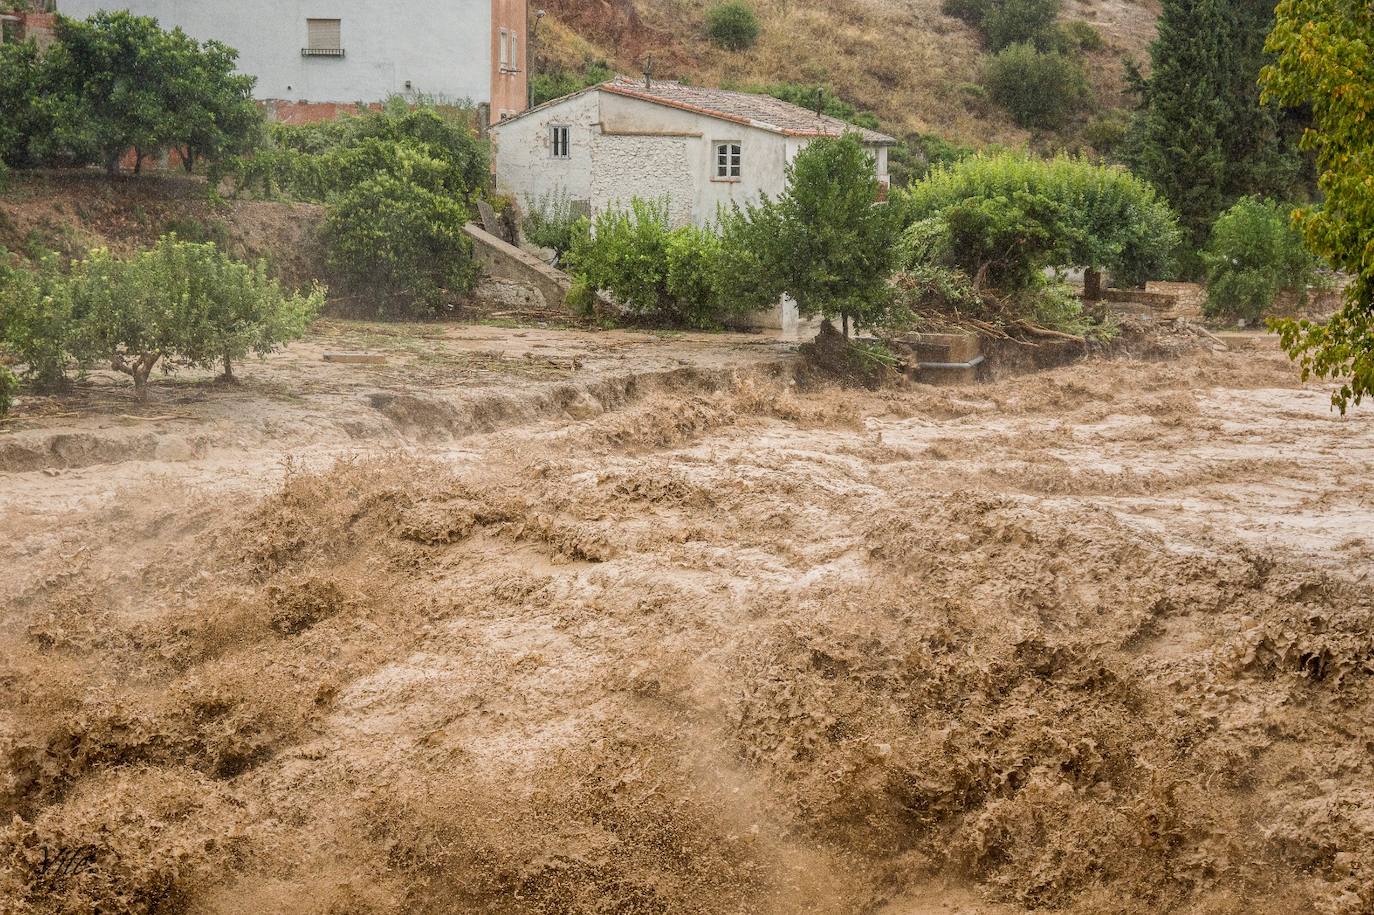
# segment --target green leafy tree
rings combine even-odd
[[[171,116],[167,141],[178,148],[185,168],[190,173],[200,161],[209,162],[214,169],[222,168],[231,158],[246,154],[261,144],[263,124],[262,114],[252,98],[256,78],[236,73],[238,51],[216,41],[208,41],[200,46],[173,33],[168,45],[168,54],[176,57],[176,69],[167,86]]]
[[[1244,197],[1219,217],[1213,228],[1210,241],[1202,256],[1206,269],[1207,299],[1206,312],[1210,315],[1255,320],[1272,305],[1281,291],[1296,292],[1302,300],[1309,285],[1317,281],[1318,259],[1305,248],[1301,235],[1292,224],[1290,208],[1265,199]]]
[[[1091,102],[1091,93],[1085,74],[1077,61],[1058,51],[1040,51],[1031,42],[1009,45],[987,60],[984,68],[983,83],[993,101],[1007,109],[1017,124],[1025,128],[1056,129],[1061,127]]]
[[[74,295],[61,257],[50,254],[40,260],[33,270],[8,267],[0,260],[0,342],[23,364],[27,378],[38,390],[58,390],[66,386],[68,365],[84,363],[92,357],[84,331],[85,307]]]
[[[390,172],[379,172],[333,198],[323,230],[331,267],[347,278],[356,289],[422,304],[434,310],[443,307],[447,301],[470,290],[478,276],[471,243],[463,230],[471,215],[463,200],[446,193],[433,191]]]
[[[286,293],[279,282],[269,277],[265,262],[248,265],[228,257],[215,244],[181,241],[171,234],[161,239],[153,250],[135,260],[135,269],[154,275],[164,282],[165,294],[189,301],[194,322],[184,327],[184,337],[175,354],[177,358],[197,366],[218,362],[222,367],[224,380],[234,380],[233,363],[253,354],[264,356],[286,343],[299,338],[324,305],[324,288],[317,286],[308,294]]]
[[[0,119],[0,162],[16,166],[31,164],[34,142],[49,132],[49,123],[43,104],[44,95],[46,91],[40,57],[35,41],[0,43],[0,110],[5,113]]]
[[[728,50],[739,51],[753,46],[761,33],[761,27],[753,7],[741,0],[726,0],[708,10],[706,20],[707,33],[713,43]]]
[[[254,145],[261,118],[250,97],[254,79],[234,73],[236,52],[217,42],[198,43],[179,29],[164,32],[155,19],[119,12],[101,12],[83,21],[58,17],[54,43],[41,58],[39,79],[42,90],[38,113],[49,130],[34,144],[43,159],[74,164],[101,163],[113,174],[128,151],[135,151],[137,172],[145,155],[162,148],[179,147],[189,165],[201,158],[219,162]]]
[[[1287,197],[1297,192],[1303,164],[1295,149],[1296,116],[1284,113],[1274,105],[1262,103],[1256,80],[1265,61],[1263,41],[1274,19],[1271,0],[1164,0],[1157,36],[1150,49],[1150,78],[1135,80],[1141,99],[1127,153],[1133,168],[1158,187],[1179,214],[1194,249],[1202,245],[1216,216],[1238,198],[1251,193]]]
[[[1262,73],[1266,95],[1283,104],[1311,106],[1313,123],[1303,142],[1316,156],[1323,207],[1298,213],[1298,223],[1312,251],[1353,277],[1343,308],[1324,325],[1302,320],[1273,322],[1287,353],[1300,363],[1304,377],[1346,379],[1333,395],[1333,404],[1343,412],[1374,392],[1374,183],[1374,131],[1374,8],[1361,0],[1281,0],[1268,47],[1277,60]]]
[[[1176,218],[1152,187],[1121,168],[1101,166],[1067,157],[1044,160],[1011,151],[970,157],[935,170],[893,200],[910,222],[899,247],[906,267],[929,261],[963,269],[981,287],[986,285],[1008,292],[1035,288],[1046,268],[1109,268],[1119,281],[1137,282],[1165,268],[1180,239]]]
[[[263,265],[252,267],[232,261],[210,243],[183,242],[168,234],[152,248],[121,260],[102,248],[75,264],[67,281],[82,322],[81,351],[87,358],[107,358],[112,368],[131,376],[139,400],[146,399],[150,375],[159,365],[165,373],[179,366],[209,367],[219,363],[232,378],[232,361],[253,352],[264,354],[301,334],[324,300],[319,288],[307,295],[287,295],[267,277]]]
[[[775,210],[764,223],[774,229],[770,237],[759,239],[768,267],[762,286],[775,286],[796,300],[800,314],[841,320],[847,330],[851,319],[866,327],[886,321],[892,301],[888,284],[893,265],[893,245],[900,230],[900,214],[895,207],[876,203],[881,192],[872,156],[854,134],[815,140],[799,153],[786,168],[786,189],[769,207]]]

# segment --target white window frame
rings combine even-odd
[[[510,54],[509,31],[505,28],[499,30],[499,67],[502,71],[510,69]]]
[[[712,180],[727,182],[737,182],[742,180],[743,174],[743,145],[741,140],[718,140],[713,142],[711,166]]]
[[[519,34],[513,31],[509,35],[509,59],[508,70],[513,73],[517,73],[521,70],[519,54]]]
[[[550,147],[550,158],[561,160],[571,159],[571,126],[564,124],[552,124],[549,129]],[[560,145],[560,132],[562,141]]]

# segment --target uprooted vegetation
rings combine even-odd
[[[1188,387],[1194,381],[1265,390],[1279,369],[1197,356],[1185,381],[1176,365],[1080,366],[979,391],[801,392],[781,381],[743,378],[723,391],[666,391],[583,424],[494,436],[472,461],[446,465],[402,457],[346,462],[322,473],[293,469],[266,499],[207,502],[194,490],[131,498],[65,525],[64,560],[33,554],[3,634],[0,813],[20,817],[0,836],[0,895],[15,912],[371,912],[876,911],[932,875],[973,882],[1006,905],[1094,912],[1363,912],[1374,851],[1366,736],[1374,653],[1374,587],[1290,549],[1262,549],[1203,522],[1167,523],[1168,537],[1139,522],[1163,494],[1223,499],[1230,483],[1317,486],[1316,465],[1253,462],[1254,428],[1231,432]],[[1125,469],[1112,476],[1090,455],[1123,447]]]

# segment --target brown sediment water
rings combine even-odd
[[[257,426],[250,447],[235,451],[232,426],[159,419],[140,435],[207,435],[203,450],[160,461],[136,454],[52,476],[32,471],[0,475],[0,599],[0,815],[0,908],[3,912],[386,913],[1000,913],[1360,913],[1374,908],[1374,696],[1374,420],[1366,409],[1342,418],[1276,354],[1190,353],[1168,361],[1098,360],[974,387],[868,392],[797,384],[784,374],[752,369],[641,387],[585,411],[577,400],[456,435],[425,426],[456,414],[418,401],[345,406],[392,422],[394,439],[319,430],[318,447],[298,453]]]

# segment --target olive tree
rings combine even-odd
[[[167,235],[153,248],[125,260],[99,248],[74,266],[68,281],[82,324],[82,354],[107,360],[112,368],[131,376],[139,400],[146,399],[150,373],[160,365],[165,373],[178,366],[208,367],[219,363],[232,379],[232,362],[252,352],[263,354],[302,334],[306,325],[323,303],[322,289],[304,295],[283,293],[278,284],[268,279],[262,266],[252,267],[232,261],[210,243],[194,244]]]

